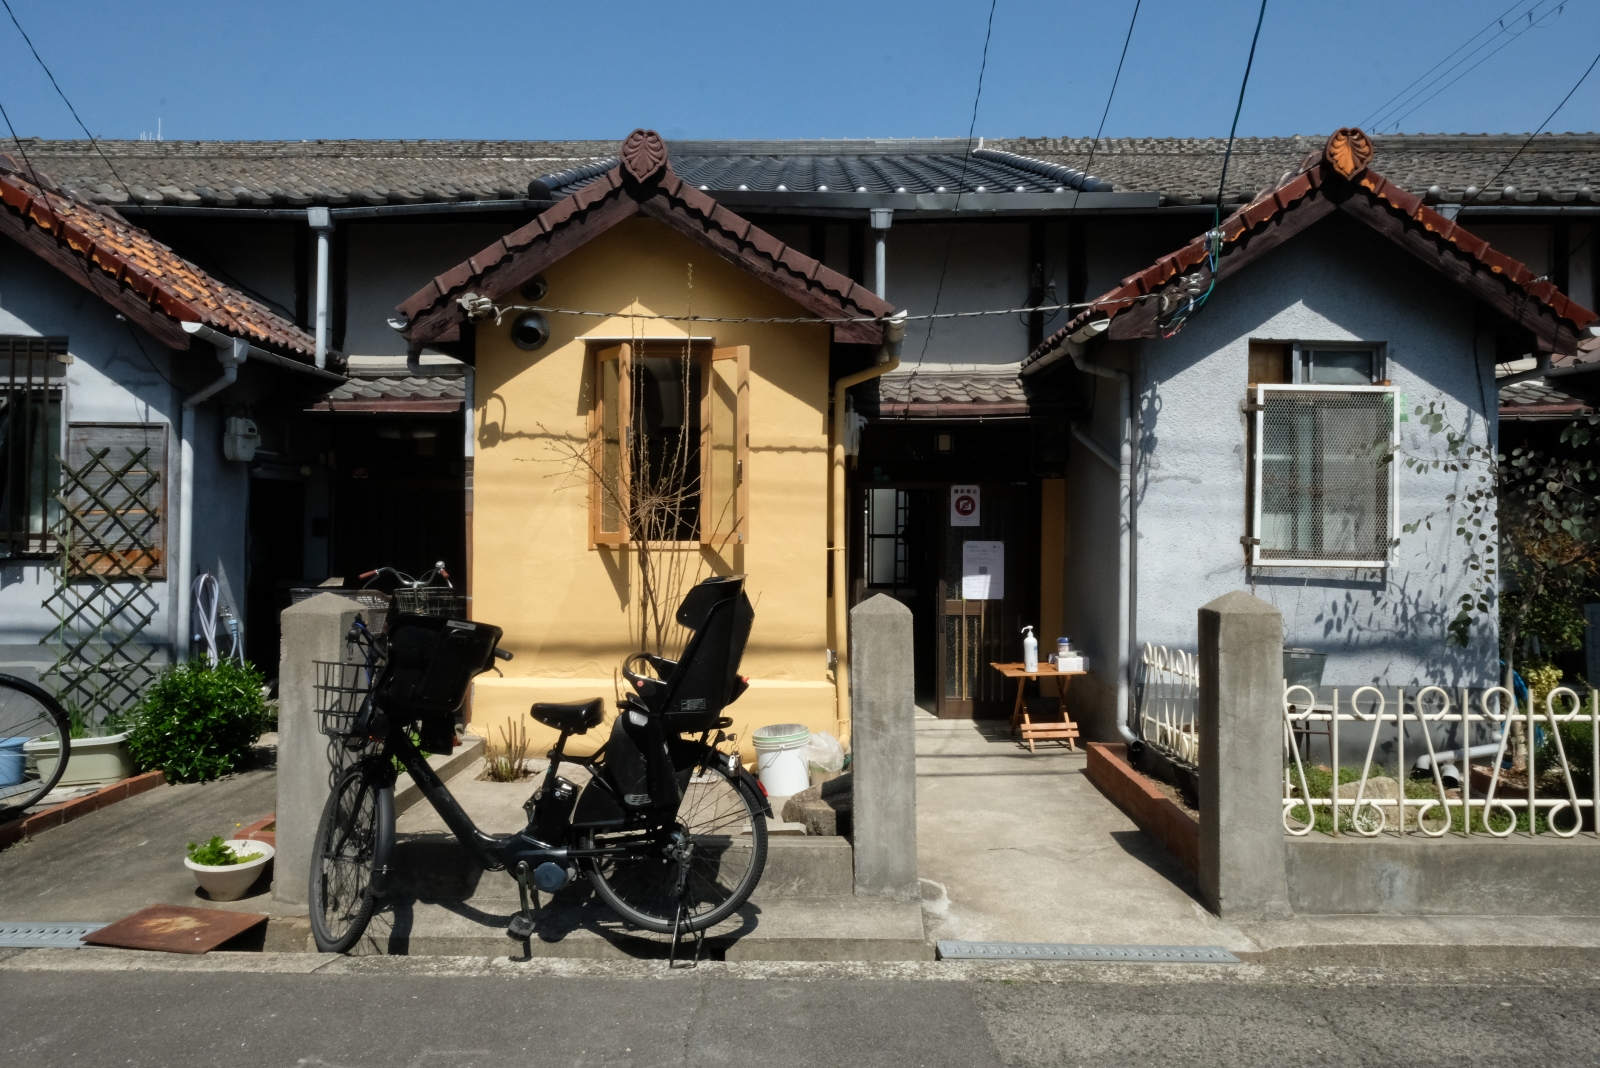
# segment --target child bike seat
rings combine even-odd
[[[595,698],[588,701],[571,703],[534,703],[531,709],[531,716],[541,724],[566,733],[583,734],[603,721],[603,698]]]

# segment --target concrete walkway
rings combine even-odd
[[[1084,775],[1086,756],[1051,744],[1032,754],[1012,741],[1004,724],[939,719],[919,712],[917,720],[918,847],[925,925],[930,940],[1189,945],[1220,945],[1236,951],[1255,948],[1242,931],[1210,914],[1197,900],[1195,879],[1096,789]]]

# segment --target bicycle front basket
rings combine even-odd
[[[371,689],[371,679],[364,664],[314,661],[319,676],[315,688],[315,708],[319,721],[319,730],[330,737],[347,738],[355,736],[354,725]]]
[[[467,619],[466,595],[454,589],[439,587],[397,588],[393,594],[393,605],[397,613],[458,619]]]

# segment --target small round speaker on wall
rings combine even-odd
[[[537,275],[522,284],[520,288],[521,295],[526,299],[534,301],[542,300],[548,292],[548,286],[542,276]]]
[[[528,312],[519,316],[514,322],[511,329],[512,340],[520,348],[527,350],[537,350],[548,341],[550,334],[548,323],[544,315],[534,312]]]

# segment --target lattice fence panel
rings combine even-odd
[[[165,575],[164,428],[136,427],[73,428],[69,457],[61,460],[60,516],[54,532],[59,551],[54,590],[44,603],[57,621],[42,643],[53,649],[57,660],[50,672],[58,698],[92,725],[133,706],[160,668],[147,632],[160,608],[151,579]]]

